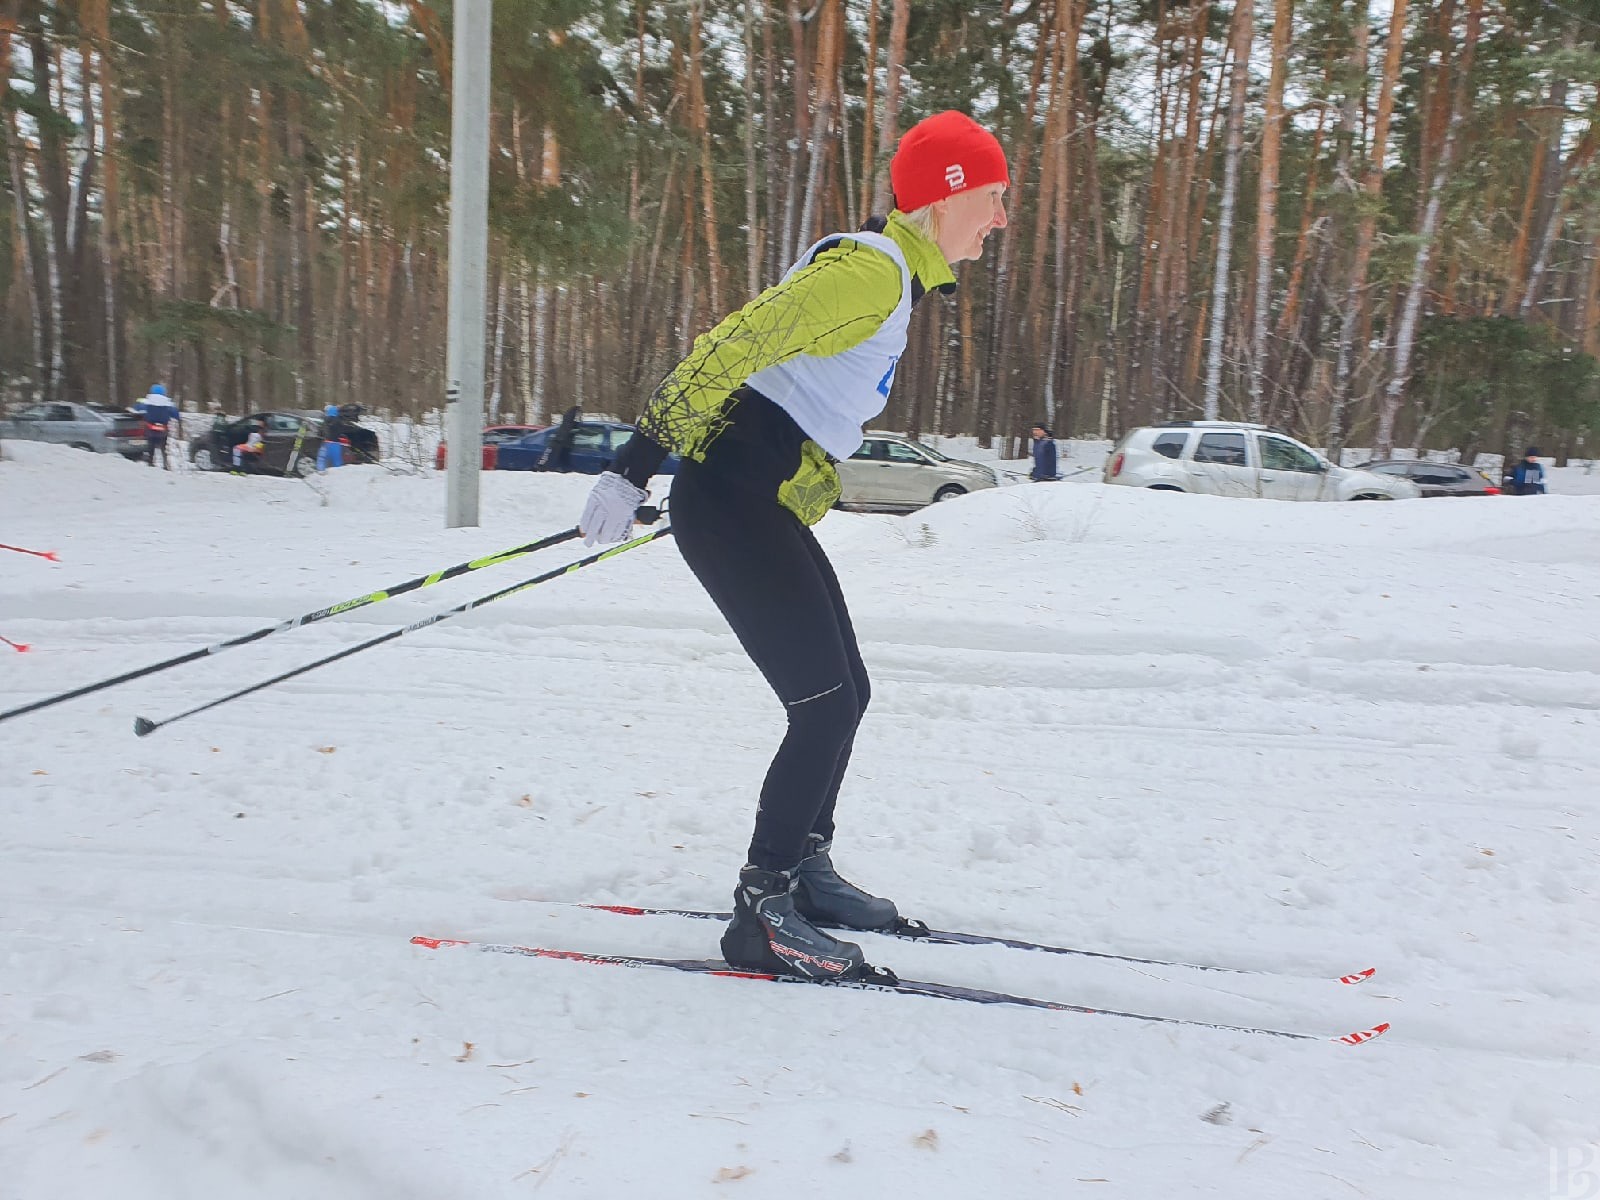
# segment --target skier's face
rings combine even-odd
[[[1003,198],[1007,186],[1001,182],[963,192],[936,203],[939,216],[937,241],[948,262],[952,264],[981,257],[985,239],[992,230],[1006,227],[1007,221]]]

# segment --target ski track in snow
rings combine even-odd
[[[0,725],[0,1154],[3,1200],[721,1196],[813,1185],[922,1196],[1272,1197],[1509,1200],[1560,1195],[1551,1164],[1600,1145],[1596,775],[1600,754],[1600,480],[1568,470],[1546,499],[1321,506],[1158,496],[1089,484],[1006,488],[903,518],[834,514],[820,527],[851,604],[875,689],[840,806],[840,868],[933,925],[1270,972],[1243,976],[864,937],[870,956],[902,974],[1102,1007],[1336,1034],[1391,1020],[1381,1041],[1353,1049],[1081,1016],[413,949],[412,933],[611,953],[705,958],[717,925],[579,911],[566,901],[725,908],[782,713],[668,540],[134,739],[134,714],[160,719],[582,555],[577,544],[458,579]],[[8,444],[0,468],[0,540],[60,552],[62,563],[0,560],[0,632],[35,648],[0,660],[0,709],[139,667],[564,527],[581,508],[586,479],[486,474],[483,529],[442,530],[443,479],[347,467],[319,484],[159,472],[49,447]],[[1352,989],[1332,977],[1368,965],[1378,977]]]

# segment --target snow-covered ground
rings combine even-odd
[[[133,715],[161,719],[545,569],[537,558],[478,572],[0,725],[0,1195],[7,1200],[345,1200],[773,1196],[819,1187],[877,1196],[1509,1200],[1600,1195],[1600,476],[1564,468],[1546,498],[1333,506],[1167,496],[1089,483],[1006,487],[901,518],[833,513],[819,528],[848,593],[876,689],[840,807],[840,868],[931,923],[1125,953],[1258,968],[1266,975],[1225,975],[864,937],[872,958],[904,974],[1125,1010],[1335,1034],[1390,1021],[1391,1033],[1358,1048],[1069,1014],[412,948],[416,933],[618,953],[714,955],[716,925],[575,911],[560,901],[726,907],[782,713],[667,540],[134,738]],[[481,529],[443,529],[443,477],[352,467],[306,482],[173,473],[41,445],[7,444],[0,466],[0,543],[58,551],[60,563],[0,551],[0,634],[33,649],[0,657],[0,710],[139,667],[571,525],[589,481],[527,474],[486,474]],[[1370,965],[1377,977],[1353,988],[1332,977]]]

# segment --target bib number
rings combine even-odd
[[[877,393],[886,398],[889,396],[898,362],[898,355],[890,363],[889,368],[879,382],[876,389]]]

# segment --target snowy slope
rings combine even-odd
[[[1600,906],[1595,899],[1600,768],[1600,495],[1574,470],[1546,498],[1324,506],[1158,495],[1088,483],[1007,487],[903,518],[833,514],[819,527],[850,599],[876,689],[840,808],[840,868],[932,924],[1271,971],[1233,976],[866,938],[872,958],[909,975],[1122,1009],[1336,1034],[1390,1020],[1393,1032],[1359,1048],[893,996],[689,977],[409,947],[415,933],[623,953],[713,955],[716,925],[573,911],[553,901],[725,907],[782,714],[668,540],[136,738],[133,715],[160,719],[545,569],[542,557],[484,571],[0,725],[0,1196],[7,1200],[226,1200],[775,1195],[811,1185],[917,1197],[1370,1197],[1465,1200],[1582,1196],[1600,1162]],[[482,529],[443,530],[443,478],[352,467],[307,483],[178,473],[14,442],[0,462],[0,542],[58,551],[60,564],[0,552],[0,633],[34,649],[0,658],[0,710],[525,541],[572,523],[589,483],[581,478],[486,474]],[[1377,979],[1352,989],[1331,977],[1369,965]]]

